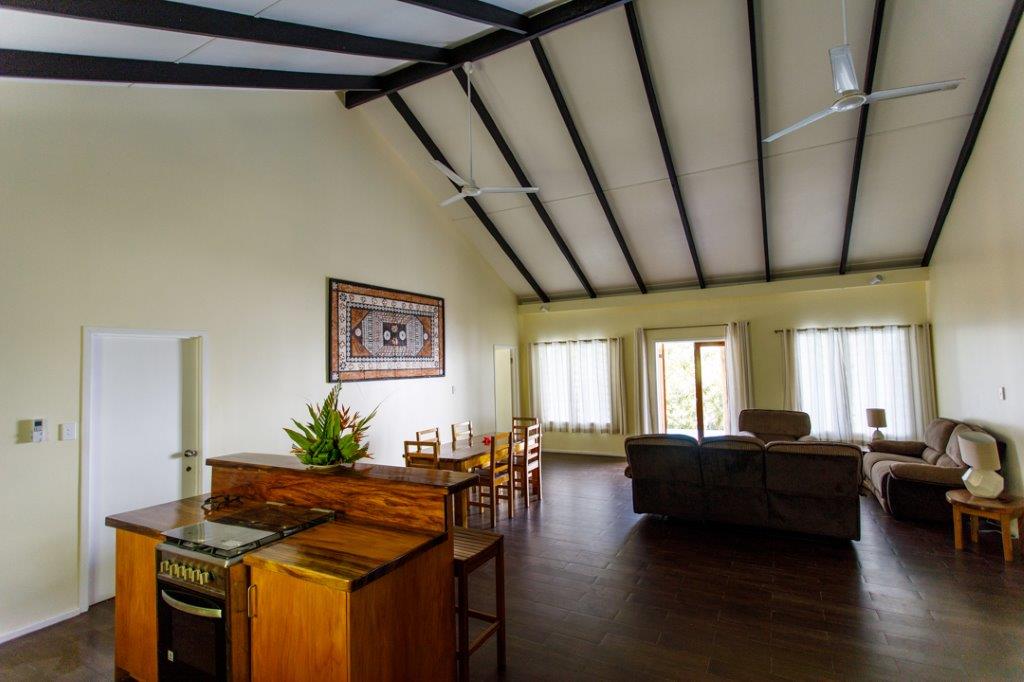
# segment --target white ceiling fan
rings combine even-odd
[[[539,187],[525,187],[517,186],[511,187],[489,186],[479,187],[475,180],[473,170],[472,110],[472,78],[473,68],[472,63],[466,62],[464,67],[467,77],[467,118],[469,149],[469,180],[465,180],[450,168],[439,160],[432,158],[431,163],[462,190],[458,193],[441,202],[440,206],[447,206],[457,201],[486,194],[499,193],[535,193],[539,192]]]
[[[835,92],[838,97],[831,106],[769,136],[764,139],[766,144],[833,114],[853,110],[870,103],[909,96],[954,89],[958,86],[962,79],[942,81],[873,92],[867,95],[859,86],[850,47],[847,40],[846,1],[842,0],[843,24],[843,45],[832,47],[829,51]]]

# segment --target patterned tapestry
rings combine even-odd
[[[328,279],[328,382],[443,376],[445,372],[444,341],[444,299],[334,279]]]

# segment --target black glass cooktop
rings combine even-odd
[[[226,558],[231,558],[278,540],[299,531],[332,519],[334,515],[332,511],[266,503],[253,507],[247,506],[227,515],[219,516],[213,521],[206,521],[173,529],[163,533],[168,542],[189,550]]]

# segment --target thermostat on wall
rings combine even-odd
[[[32,422],[31,441],[37,443],[45,441],[46,433],[46,424],[45,419],[33,419]]]

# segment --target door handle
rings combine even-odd
[[[183,456],[186,458],[192,458],[197,457],[198,454],[196,450],[192,449],[188,449],[183,452]]]
[[[256,618],[256,590],[257,586],[254,584],[247,587],[247,616],[250,618]]]
[[[197,606],[178,600],[171,596],[165,591],[161,589],[161,598],[167,605],[177,610],[200,617],[214,619],[222,619],[222,610],[220,609]]]

